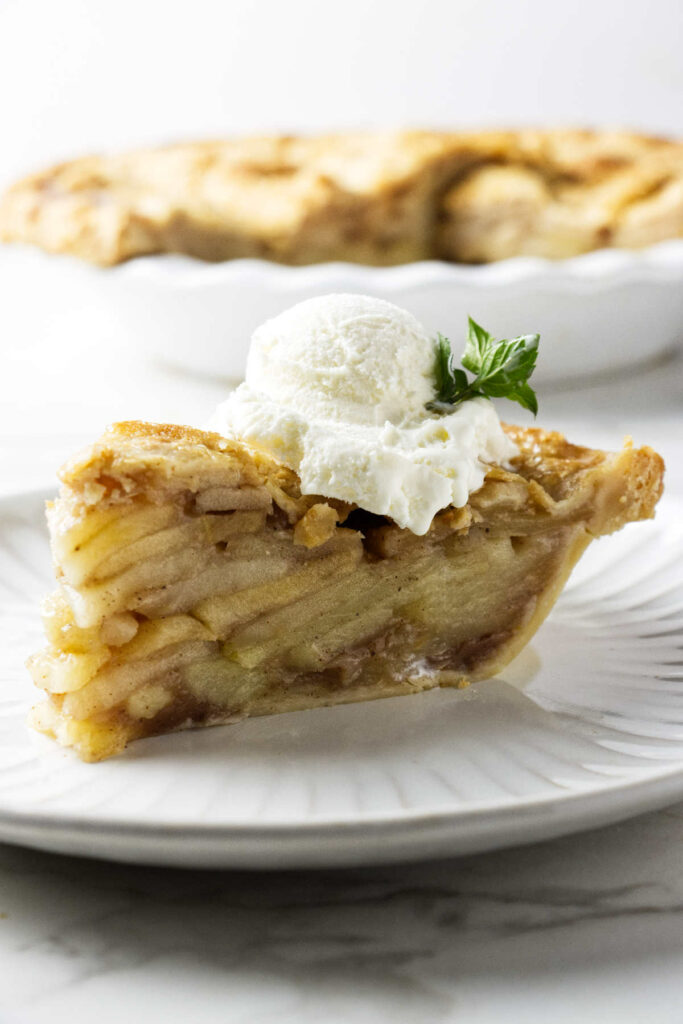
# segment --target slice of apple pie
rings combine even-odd
[[[612,454],[573,446],[555,433],[506,426],[519,451],[508,469],[494,466],[464,507],[441,510],[423,537],[344,502],[301,494],[299,477],[280,462],[241,443],[189,428],[133,423],[116,424],[97,444],[62,470],[62,493],[47,511],[59,587],[44,608],[49,647],[29,661],[33,680],[49,696],[33,713],[34,724],[89,762],[112,756],[136,738],[194,726],[231,722],[240,718],[416,692],[438,686],[462,686],[500,671],[528,642],[549,611],[575,562],[593,538],[616,530],[629,521],[651,517],[662,488],[663,460],[648,447]]]

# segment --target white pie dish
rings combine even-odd
[[[468,313],[498,337],[540,331],[543,343],[535,380],[556,381],[619,370],[654,359],[677,345],[683,336],[683,240],[673,240],[636,251],[602,250],[562,261],[517,258],[483,266],[462,266],[433,261],[380,269],[340,262],[292,268],[258,260],[237,260],[211,265],[186,256],[162,255],[137,258],[114,268],[95,268],[69,257],[49,255],[27,246],[5,246],[0,249],[0,286],[3,294],[2,313],[14,331],[20,322],[28,340],[39,337],[90,339],[90,344],[120,343],[186,371],[236,380],[242,378],[250,336],[256,325],[295,303],[315,295],[344,291],[371,294],[393,301],[414,313],[430,330],[451,336],[457,352]]]

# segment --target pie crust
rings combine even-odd
[[[550,610],[577,559],[592,539],[652,515],[662,489],[663,461],[652,449],[626,446],[618,455],[572,446],[560,434],[505,426],[520,450],[509,468],[492,466],[483,485],[464,508],[448,508],[437,514],[427,535],[419,537],[387,520],[334,500],[301,495],[297,475],[262,452],[218,436],[184,427],[121,422],[62,470],[62,494],[47,509],[58,588],[44,606],[48,648],[29,659],[30,674],[48,698],[33,711],[33,724],[90,762],[114,755],[136,738],[194,726],[231,722],[246,717],[417,692],[439,686],[460,686],[498,673],[529,641]]]
[[[11,187],[0,204],[0,240],[35,244],[50,252],[67,253],[106,267],[145,254],[180,253],[215,262],[250,256],[297,266],[333,260],[383,266],[434,258],[459,263],[485,263],[519,255],[564,258],[609,246],[635,248],[683,235],[683,143],[619,132],[523,130],[462,133],[420,131],[307,138],[260,138],[181,144],[120,155],[86,157],[34,174]]]

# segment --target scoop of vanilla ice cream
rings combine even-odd
[[[417,534],[426,533],[436,512],[450,505],[461,507],[482,484],[489,464],[505,462],[516,450],[503,431],[493,405],[483,397],[467,401],[448,414],[430,413],[425,406],[435,395],[435,342],[411,314],[388,302],[366,296],[341,294],[312,299],[297,305],[258,328],[252,339],[245,382],[215,412],[209,428],[266,450],[299,473],[302,492],[340,499],[389,518]]]
[[[415,317],[387,301],[362,295],[334,294],[303,301],[259,327],[252,338],[246,373],[246,385],[272,400],[308,416],[333,421],[364,424],[398,423],[412,415],[421,414],[434,392],[434,343]]]

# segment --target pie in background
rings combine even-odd
[[[301,495],[297,475],[267,455],[221,436],[181,426],[120,423],[62,470],[62,494],[47,509],[58,588],[44,606],[48,647],[30,659],[31,676],[48,698],[33,710],[33,724],[90,762],[113,756],[136,738],[197,726],[233,722],[242,718],[417,692],[439,686],[460,687],[500,672],[531,638],[550,610],[577,559],[594,538],[651,515],[662,491],[663,461],[652,449],[627,446],[617,455],[570,445],[560,434],[509,426],[504,428],[520,450],[508,469],[494,466],[466,506],[437,513],[427,534],[420,537],[362,509],[331,499]]]
[[[568,130],[460,132],[419,131],[313,137],[254,138],[181,144],[119,155],[84,157],[35,174],[13,185],[0,203],[0,240],[34,244],[50,252],[70,254],[106,267],[145,254],[180,253],[215,262],[250,256],[297,266],[333,260],[383,266],[434,258],[458,263],[484,263],[521,255],[561,259],[605,247],[636,248],[683,235],[683,143],[621,132]]]

